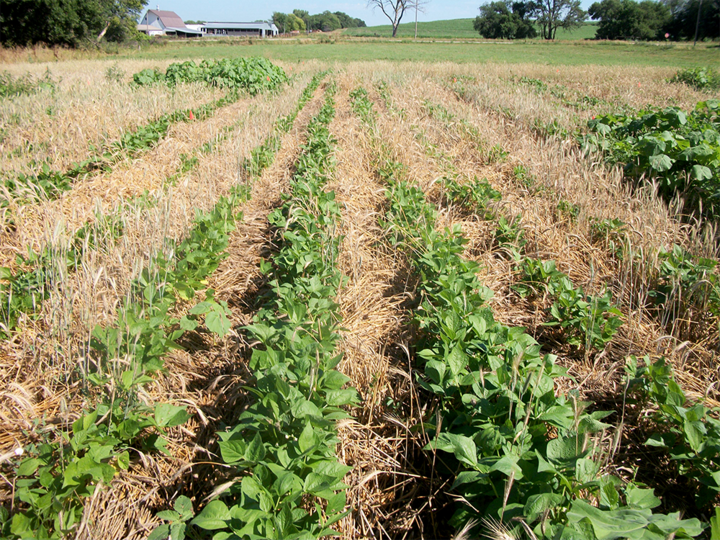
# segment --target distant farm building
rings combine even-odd
[[[263,22],[244,23],[240,22],[207,22],[202,25],[201,29],[204,35],[243,36],[273,37],[278,35],[279,31],[275,24],[271,23]]]
[[[141,22],[137,27],[138,31],[145,33],[150,36],[157,36],[164,35],[182,37],[201,37],[203,32],[187,27],[181,18],[175,13],[171,11],[153,10],[148,10]]]
[[[211,22],[200,24],[186,25],[180,17],[172,11],[148,10],[141,22],[137,26],[137,30],[151,36],[201,37],[205,36],[255,36],[263,38],[276,36],[280,33],[274,23],[263,22],[244,23],[240,22]]]

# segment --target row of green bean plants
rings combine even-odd
[[[148,404],[146,386],[153,382],[153,373],[164,370],[163,357],[179,346],[176,341],[186,332],[195,330],[202,321],[208,330],[223,337],[230,329],[228,304],[214,299],[214,291],[206,287],[206,280],[225,257],[230,235],[241,215],[235,213],[237,205],[249,198],[251,183],[238,184],[208,212],[200,212],[186,238],[177,245],[169,244],[165,254],[159,252],[133,283],[113,325],[95,328],[89,346],[91,353],[82,367],[88,399],[96,401],[95,406],[83,411],[67,430],[47,434],[47,440],[23,448],[27,457],[17,466],[14,516],[4,509],[0,512],[0,531],[8,538],[62,538],[78,533],[81,526],[85,500],[103,485],[109,485],[118,471],[130,468],[132,455],[156,451],[168,453],[165,430],[186,422],[190,417],[185,408],[165,403]],[[305,90],[294,113],[276,123],[275,132],[288,132],[299,112],[311,98],[322,77],[317,75]],[[181,317],[173,316],[183,302],[193,302],[199,293],[202,298]]]
[[[72,272],[79,268],[88,250],[100,249],[118,240],[125,233],[120,209],[109,215],[97,214],[95,222],[86,224],[76,231],[66,247],[47,246],[37,252],[29,248],[27,255],[19,254],[17,258],[18,269],[13,272],[10,268],[0,267],[0,337],[8,337],[17,326],[21,313],[31,314],[38,313],[44,301],[48,298],[58,279],[68,271]],[[245,159],[243,166],[243,176],[247,179],[259,175],[272,161],[279,147],[282,133],[291,128],[298,111],[281,120],[268,141],[253,150],[250,157]],[[188,154],[182,154],[180,164],[174,173],[166,179],[163,185],[164,190],[176,184],[178,180],[198,167],[200,156],[210,154],[241,125],[240,121],[224,127],[220,134]],[[156,205],[159,199],[144,194],[128,202],[130,206],[150,208]],[[320,83],[316,77],[306,90],[300,102],[304,104]]]
[[[12,205],[30,204],[42,200],[53,200],[70,190],[77,179],[100,171],[109,172],[114,164],[128,157],[135,157],[157,145],[167,134],[172,125],[179,122],[201,121],[210,117],[218,110],[237,101],[244,94],[231,90],[227,95],[213,102],[194,108],[176,111],[163,115],[157,119],[124,134],[106,148],[98,150],[90,157],[82,162],[74,164],[66,171],[52,170],[47,163],[41,165],[36,173],[31,175],[20,173],[16,177],[3,179],[2,184],[8,196],[12,198]],[[0,209],[10,205],[10,199],[0,197]]]
[[[688,399],[673,377],[671,368],[663,357],[652,361],[648,356],[640,360],[631,355],[626,362],[624,385],[627,402],[657,411],[643,429],[648,435],[644,446],[654,448],[656,453],[670,458],[677,475],[687,480],[695,500],[688,507],[694,515],[712,516],[712,510],[720,491],[720,423],[716,418],[718,411]],[[586,359],[592,351],[602,351],[613,338],[622,323],[622,313],[612,303],[609,288],[601,295],[590,295],[574,285],[567,275],[557,269],[554,261],[537,259],[526,256],[522,229],[516,224],[512,231],[498,220],[497,238],[505,238],[504,248],[510,252],[520,277],[512,289],[521,296],[552,299],[544,326],[560,328],[565,342],[585,352]],[[688,315],[694,308],[717,315],[717,277],[712,272],[716,261],[695,258],[675,245],[672,250],[659,252],[660,265],[655,286],[648,292],[652,302],[650,309],[664,325]],[[603,240],[614,258],[635,260],[623,238],[624,224],[616,220],[590,220],[593,240]],[[526,187],[536,181],[523,165],[514,168],[515,180]],[[444,169],[453,170],[452,163],[431,145],[428,150]],[[466,206],[469,199],[451,185],[446,196]],[[564,210],[571,220],[577,217],[577,210],[558,204],[558,211]],[[473,211],[483,209],[485,219],[493,219],[493,212],[487,212],[485,204],[478,204]],[[720,531],[720,520],[710,518],[714,528]]]
[[[612,427],[603,421],[610,413],[602,411],[589,412],[591,404],[580,400],[577,392],[556,396],[556,379],[567,376],[553,355],[542,355],[538,343],[521,328],[511,328],[496,322],[487,301],[493,294],[477,279],[478,264],[461,257],[466,240],[459,229],[436,231],[436,212],[419,189],[396,177],[403,168],[385,156],[378,163],[378,176],[386,181],[389,204],[383,224],[397,248],[404,250],[417,277],[420,302],[413,317],[418,331],[416,361],[424,370],[417,374],[417,383],[433,398],[423,423],[432,440],[425,449],[436,454],[438,471],[455,478],[451,489],[462,502],[450,523],[459,529],[478,516],[501,532],[535,538],[568,539],[696,537],[704,529],[697,519],[681,520],[679,514],[654,514],[651,510],[661,504],[651,489],[603,473],[608,456],[600,435]],[[372,104],[363,90],[352,93],[357,113],[373,128]],[[376,142],[382,155],[382,140]]]
[[[282,206],[271,213],[269,219],[282,240],[279,252],[262,267],[270,276],[268,296],[247,331],[257,342],[249,363],[256,381],[251,391],[256,400],[241,415],[237,425],[219,434],[222,460],[237,471],[235,481],[222,497],[209,503],[192,522],[198,528],[215,531],[213,538],[262,538],[266,539],[315,538],[336,534],[331,526],[345,516],[346,496],[343,478],[350,468],[339,462],[335,453],[337,443],[336,422],[348,416],[341,407],[355,403],[358,397],[354,389],[343,389],[349,378],[335,370],[342,357],[336,350],[340,316],[334,299],[344,279],[336,266],[340,238],[335,234],[341,214],[333,192],[324,190],[334,167],[333,148],[335,144],[328,127],[334,113],[334,85],[329,87],[324,105],[310,125],[308,139],[302,150],[291,185],[291,192]]]

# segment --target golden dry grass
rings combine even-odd
[[[105,61],[99,60],[33,64],[14,64],[6,68],[14,77],[28,73],[37,78],[43,78],[47,70],[55,84],[55,89],[42,89],[35,93],[0,100],[0,175],[13,177],[20,173],[32,175],[40,165],[45,163],[53,170],[65,171],[74,164],[87,158],[92,148],[101,149],[118,140],[122,133],[133,130],[165,114],[209,103],[223,95],[224,91],[199,84],[181,85],[174,90],[162,84],[149,87],[134,87],[130,85],[133,73],[152,67],[164,68],[171,62],[129,61]],[[112,68],[124,73],[120,82],[106,77],[107,70]]]
[[[675,86],[656,82],[669,74],[660,69],[591,68],[548,70],[534,65],[417,65],[382,63],[346,65],[338,76],[337,114],[329,129],[336,140],[337,167],[331,186],[342,209],[340,269],[349,279],[337,297],[342,316],[341,368],[364,401],[339,428],[338,457],[354,469],[346,478],[351,514],[338,525],[343,538],[427,538],[446,529],[441,512],[448,487],[433,478],[433,455],[423,451],[425,439],[409,429],[420,422],[427,404],[415,384],[412,329],[413,283],[405,257],[390,246],[378,221],[385,210],[384,186],[376,176],[379,148],[349,106],[349,92],[360,85],[370,91],[378,116],[376,137],[382,139],[391,158],[404,164],[406,178],[420,186],[438,207],[440,228],[458,223],[469,240],[465,255],[481,263],[481,281],[496,293],[491,305],[499,322],[526,327],[577,377],[562,384],[608,402],[621,393],[619,380],[627,354],[669,357],[689,394],[717,405],[713,350],[718,340],[707,331],[694,341],[683,339],[685,328],[664,328],[644,306],[659,247],[676,243],[706,255],[713,248],[701,229],[682,224],[650,191],[631,191],[623,184],[620,173],[583,158],[569,141],[541,138],[531,129],[536,119],[580,125],[594,110],[579,111],[508,81],[515,76],[536,77],[634,108],[648,102],[689,106],[700,95],[679,93]],[[99,247],[86,250],[81,270],[70,272],[59,262],[57,285],[36,319],[23,318],[19,332],[0,346],[0,455],[33,436],[65,428],[87,404],[81,390],[82,373],[91,367],[85,351],[91,328],[112,322],[133,278],[172,240],[184,237],[197,209],[206,210],[242,178],[241,161],[271,131],[274,120],[292,110],[304,86],[320,63],[299,67],[296,84],[278,96],[241,101],[203,123],[178,125],[169,139],[141,158],[123,163],[112,172],[81,183],[58,201],[29,206],[19,213],[17,236],[2,238],[0,266],[12,264],[13,254],[31,245],[65,251],[75,229],[90,219],[106,238]],[[240,327],[253,319],[256,296],[265,283],[258,264],[274,250],[267,215],[286,187],[309,119],[320,108],[319,92],[297,119],[274,163],[253,186],[252,198],[242,206],[243,218],[232,235],[227,258],[207,283],[232,309],[233,330],[222,340],[201,332],[192,333],[166,360],[168,373],[155,379],[141,399],[187,405],[194,418],[170,432],[172,457],[143,455],[109,487],[87,502],[80,538],[143,538],[160,522],[154,515],[182,493],[192,496],[195,508],[228,476],[216,457],[215,430],[235,420],[247,400],[245,360],[251,347]],[[566,346],[541,326],[549,299],[523,300],[512,291],[517,271],[512,259],[494,240],[495,224],[442,203],[442,178],[453,170],[463,182],[482,176],[503,194],[494,211],[519,220],[527,236],[526,254],[552,260],[579,285],[596,294],[609,286],[623,311],[625,325],[606,351],[586,356]],[[592,236],[591,218],[619,218],[631,226],[626,238],[633,249],[646,255],[640,264],[626,264],[612,257],[607,246]],[[239,126],[174,187],[162,183],[179,165],[179,157],[234,123]],[[463,74],[474,77],[462,101],[442,83]],[[536,178],[534,188],[523,187],[514,177],[513,169],[521,164]],[[124,225],[123,235],[115,241],[103,222],[114,214]],[[573,221],[556,210],[560,200],[579,205],[581,214]],[[452,121],[430,116],[425,102],[442,105],[455,116]],[[496,145],[509,152],[506,160],[488,160],[488,149]],[[388,81],[392,102],[388,109],[375,86]],[[154,203],[150,207],[127,199],[146,189]],[[7,502],[11,490],[2,484],[0,502]],[[82,81],[81,66],[98,64],[77,62],[77,76]]]
[[[207,210],[241,178],[241,162],[270,132],[279,114],[287,114],[295,105],[304,85],[303,79],[277,97],[267,99],[253,108],[237,111],[242,128],[237,130],[212,153],[201,156],[196,170],[183,177],[176,185],[156,190],[152,197],[155,203],[149,207],[139,203],[121,203],[115,211],[125,228],[120,239],[111,239],[100,249],[89,249],[83,255],[83,266],[76,272],[69,272],[58,263],[59,278],[37,318],[22,321],[18,333],[0,346],[0,379],[6,388],[18,387],[17,392],[7,393],[0,405],[1,414],[12,421],[6,426],[3,447],[22,437],[20,431],[32,426],[32,418],[56,416],[61,397],[68,403],[79,389],[77,383],[65,385],[66,376],[72,373],[79,375],[91,367],[84,352],[92,329],[97,324],[106,325],[114,319],[118,307],[127,295],[130,283],[144,267],[152,267],[152,259],[156,253],[166,248],[168,239],[177,241],[185,234],[198,210]],[[52,225],[61,222],[61,216],[48,219],[48,226],[41,236],[57,251],[66,250],[69,239],[62,227]]]

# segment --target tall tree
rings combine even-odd
[[[596,35],[596,39],[630,39],[643,40],[660,39],[670,18],[670,10],[666,5],[650,0],[645,0],[639,3],[632,0],[602,0],[591,5],[588,12],[591,18],[600,21]]]
[[[26,45],[38,43],[45,43],[49,45],[64,45],[75,47],[85,42],[98,41],[103,38],[114,41],[121,41],[135,34],[138,14],[148,0],[0,0],[0,42],[5,45]]]
[[[537,0],[532,3],[532,11],[536,19],[536,23],[540,26],[542,37],[548,40],[554,40],[558,28],[570,29],[580,27],[586,19],[587,13],[581,9],[580,0]]]
[[[391,22],[393,30],[392,36],[396,37],[398,27],[407,10],[414,9],[422,3],[422,0],[368,0],[368,7],[374,8],[380,8],[383,13]]]
[[[490,39],[522,39],[535,37],[537,33],[532,21],[528,17],[530,10],[527,4],[523,2],[515,2],[511,6],[509,0],[499,0],[480,6],[480,15],[474,20],[474,28],[484,37]]]

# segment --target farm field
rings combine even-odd
[[[427,22],[418,21],[418,38],[478,39],[480,36],[473,26],[474,18],[456,19]],[[392,25],[380,25],[369,27],[344,29],[343,34],[348,36],[369,37],[392,37]],[[570,40],[591,39],[595,37],[597,25],[588,23],[577,29],[569,31],[560,28],[557,36],[557,40]],[[397,38],[415,37],[415,23],[410,21],[411,17],[407,17],[405,23],[401,23],[398,28]]]
[[[178,42],[137,52],[118,52],[119,59],[149,59],[178,61],[188,58],[211,58],[254,56],[262,56],[276,61],[299,62],[314,60],[329,62],[374,61],[378,60],[399,62],[406,61],[429,63],[443,62],[466,63],[535,63],[541,65],[579,65],[684,67],[719,66],[718,55],[713,45],[700,44],[695,50],[691,44],[682,43],[674,44],[578,41],[543,42],[539,40],[523,42],[497,42],[478,39],[459,43],[449,43],[439,40],[412,41],[377,38],[355,38],[331,35],[327,44],[319,41],[322,36],[309,39],[251,40],[226,40],[195,42]]]
[[[720,278],[718,274],[718,95],[670,81],[679,69],[665,66],[540,65],[536,63],[354,62],[235,60],[257,46],[233,48],[234,60],[173,64],[173,59],[76,60],[52,64],[8,64],[10,74],[49,82],[28,93],[0,99],[0,496],[0,537],[7,538],[347,538],[492,538],[503,539],[708,538],[719,533],[720,435],[717,353],[720,345]]]

